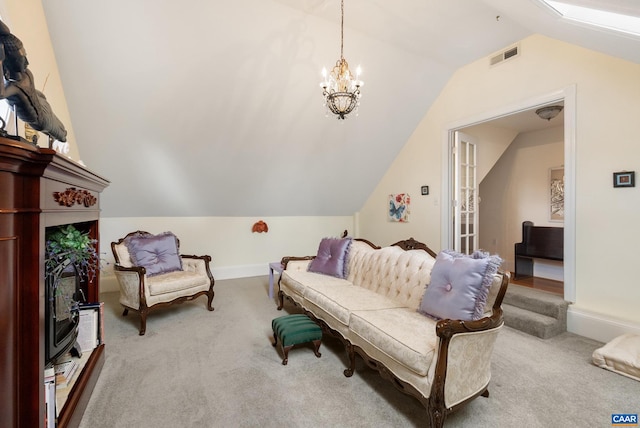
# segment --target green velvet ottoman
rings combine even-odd
[[[322,329],[306,315],[302,314],[296,314],[279,317],[272,320],[272,326],[274,337],[274,348],[279,342],[284,356],[282,364],[287,366],[288,360],[288,353],[291,348],[296,345],[312,342],[314,346],[314,352],[317,358],[321,356],[319,349],[321,344],[322,334]]]

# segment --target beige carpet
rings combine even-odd
[[[216,281],[215,312],[205,310],[206,298],[152,313],[148,318],[146,336],[138,336],[139,319],[135,313],[122,318],[117,293],[102,294],[105,305],[106,362],[83,418],[80,428],[115,427],[398,427],[426,426],[425,411],[418,401],[401,393],[358,360],[358,369],[351,379],[341,374],[346,365],[345,353],[340,341],[325,338],[321,348],[322,358],[316,358],[310,347],[290,350],[288,366],[281,366],[282,358],[272,346],[271,319],[283,315],[268,297],[268,276],[232,280]],[[592,352],[603,344],[567,333],[545,341],[506,327],[500,333],[492,361],[493,375],[489,398],[480,397],[448,418],[446,427],[598,427],[610,426],[612,413],[637,413],[640,409],[640,382],[596,367],[590,363]]]

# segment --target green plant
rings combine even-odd
[[[53,278],[55,282],[70,263],[72,263],[81,277],[90,281],[95,277],[95,273],[98,268],[99,256],[95,248],[96,240],[90,238],[88,233],[82,232],[77,229],[72,225],[65,225],[47,233],[46,238],[45,267],[46,275]]]

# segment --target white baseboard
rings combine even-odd
[[[119,291],[119,286],[116,278],[114,274],[105,272],[100,272],[100,293],[104,293],[113,292]]]
[[[606,343],[622,334],[629,333],[640,335],[640,325],[627,321],[618,319],[605,315],[578,308],[570,305],[567,314],[567,330],[572,333]]]
[[[215,279],[218,280],[241,278],[260,276],[268,276],[269,272],[268,262],[263,264],[244,265],[216,268],[212,268],[212,273]]]
[[[212,274],[216,280],[232,279],[259,276],[268,276],[269,272],[268,262],[263,264],[245,265],[237,266],[214,268],[212,270]],[[100,273],[100,292],[115,292],[120,290],[115,275],[111,272],[106,271]]]

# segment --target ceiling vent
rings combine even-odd
[[[503,51],[497,54],[490,57],[490,65],[492,66],[503,62],[507,60],[512,59],[518,56],[520,52],[518,44],[514,46],[510,47]]]

